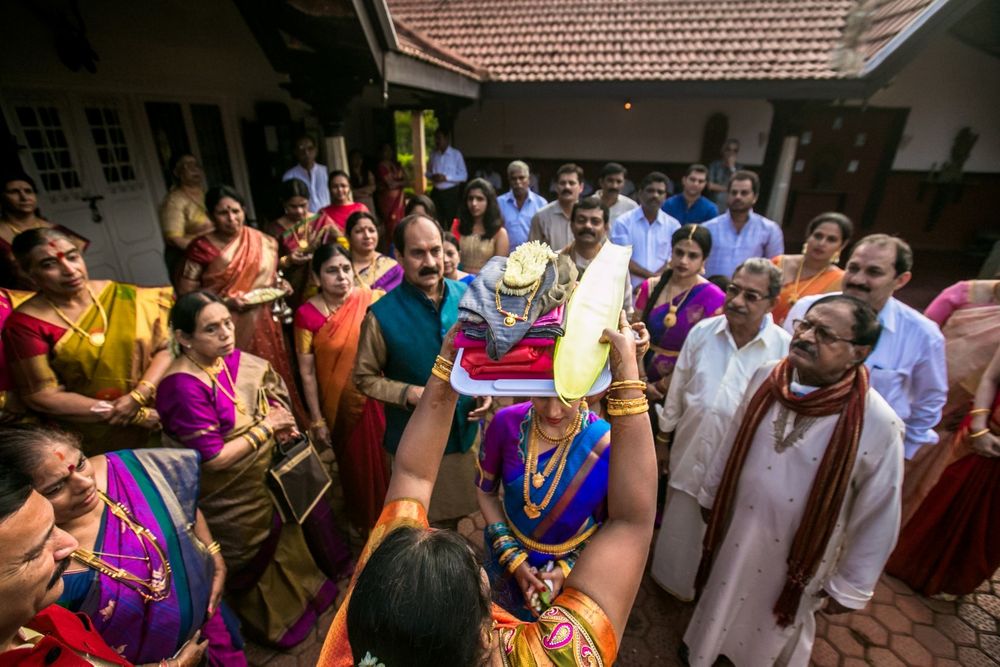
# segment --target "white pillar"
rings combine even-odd
[[[782,226],[788,197],[790,190],[790,185],[798,142],[798,136],[786,136],[783,141],[778,163],[774,177],[774,181],[765,216]]]
[[[416,193],[421,194],[426,192],[426,179],[425,175],[427,158],[425,147],[425,127],[422,110],[413,110],[411,117],[411,131],[413,160],[412,164],[414,173],[413,188]]]

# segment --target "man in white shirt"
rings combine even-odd
[[[711,667],[722,654],[740,665],[808,666],[816,628],[815,613],[840,614],[867,606],[898,535],[903,464],[901,422],[881,396],[870,388],[864,360],[877,343],[881,327],[875,311],[866,303],[847,295],[826,295],[808,311],[796,329],[787,359],[764,365],[753,375],[744,399],[705,476],[698,498],[708,520],[696,585],[701,595],[683,639],[691,667]]]
[[[626,182],[627,170],[623,165],[615,162],[609,162],[602,168],[598,182],[600,189],[593,194],[601,199],[602,204],[609,209],[611,220],[616,220],[626,213],[638,207],[635,201],[621,194],[621,190]]]
[[[426,175],[433,185],[431,198],[437,208],[438,218],[444,228],[448,229],[457,213],[461,190],[460,186],[468,177],[466,165],[461,152],[451,146],[448,133],[439,127],[434,134],[435,149],[430,155]]]
[[[664,271],[671,256],[671,238],[674,232],[680,228],[680,223],[661,210],[668,191],[668,178],[660,172],[654,172],[647,175],[641,183],[639,197],[641,206],[632,210],[614,221],[610,235],[612,242],[618,245],[626,246],[631,245],[633,249],[629,267],[633,291],[646,279],[659,275]]]
[[[529,167],[524,161],[516,160],[508,165],[507,172],[510,190],[498,196],[497,201],[509,239],[509,247],[511,252],[519,246],[528,240],[532,219],[535,214],[548,203],[544,198],[530,190],[530,172]]]
[[[668,488],[661,530],[656,543],[650,574],[664,589],[682,601],[694,599],[694,581],[701,555],[705,527],[697,499],[706,468],[711,461],[737,410],[752,376],[763,363],[780,359],[787,355],[790,336],[774,323],[770,314],[781,288],[781,270],[764,258],[751,258],[738,268],[727,290],[724,315],[706,319],[695,325],[687,335],[672,374],[669,389],[663,406],[657,408],[660,430],[671,441]]]
[[[556,183],[558,198],[539,210],[532,219],[529,235],[529,240],[543,241],[555,251],[562,249],[572,241],[573,237],[570,227],[573,206],[578,202],[581,194],[584,174],[583,169],[571,162],[559,167],[556,173]]]
[[[303,135],[294,142],[294,154],[298,164],[286,171],[282,178],[283,182],[296,178],[305,182],[309,187],[309,211],[316,214],[323,208],[330,205],[330,195],[328,187],[328,172],[327,167],[316,162],[317,149],[315,141],[309,135]]]
[[[883,326],[882,336],[866,363],[871,372],[871,386],[882,395],[907,427],[904,442],[906,458],[911,460],[921,446],[934,444],[939,440],[934,428],[940,420],[948,389],[944,338],[936,324],[915,310],[891,296],[908,283],[912,276],[913,253],[908,244],[901,239],[883,234],[874,234],[862,238],[855,246],[847,263],[842,281],[843,293],[864,301],[875,309]],[[805,297],[793,306],[783,324],[788,332],[794,331],[794,321],[802,319],[805,312],[820,296]]]

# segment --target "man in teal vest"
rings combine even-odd
[[[386,426],[384,445],[390,455],[394,455],[404,429],[415,406],[419,401],[446,333],[457,321],[459,303],[467,285],[443,277],[443,239],[440,225],[425,216],[415,215],[403,219],[395,228],[393,241],[405,276],[400,285],[371,306],[362,326],[354,374],[356,384],[361,392],[385,404]],[[477,435],[478,422],[489,406],[489,400],[479,400],[463,396],[459,400],[429,512],[432,522],[458,518],[474,512],[477,507],[474,482],[475,453],[470,451]]]

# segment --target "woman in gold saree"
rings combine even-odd
[[[291,287],[278,276],[278,247],[275,239],[245,224],[245,200],[230,186],[215,186],[206,193],[206,207],[215,226],[213,231],[198,238],[189,245],[178,286],[178,294],[183,295],[199,289],[209,290],[223,298],[231,311],[236,328],[236,344],[238,348],[267,360],[283,379],[291,394],[294,415],[303,422],[306,415],[297,392],[288,348],[281,325],[272,317],[276,300],[290,293]],[[265,288],[273,288],[272,293],[261,293]]]
[[[334,602],[338,590],[334,581],[350,570],[350,557],[345,544],[335,535],[328,505],[320,500],[302,525],[282,521],[264,484],[276,443],[294,433],[295,425],[285,384],[266,361],[236,348],[233,317],[220,298],[209,292],[199,291],[180,298],[171,313],[171,325],[182,350],[165,375],[156,404],[162,415],[165,442],[194,449],[201,453],[202,471],[199,505],[228,565],[227,599],[242,619],[249,634],[283,649],[299,643],[310,632],[319,615]]]
[[[382,443],[385,427],[385,419],[381,403],[358,392],[352,376],[362,322],[369,308],[385,292],[355,285],[350,254],[336,243],[318,247],[313,257],[313,273],[320,286],[319,293],[300,307],[295,315],[295,337],[298,360],[306,401],[312,417],[312,433],[316,441],[333,444],[351,523],[361,535],[366,535],[378,519],[388,485],[389,469]]]
[[[143,447],[158,442],[158,416],[151,403],[161,376],[170,362],[168,316],[173,296],[171,287],[143,288],[113,281],[90,280],[83,256],[72,240],[55,229],[36,228],[16,236],[12,247],[19,264],[40,290],[11,314],[4,327],[4,349],[16,388],[27,407],[82,435],[86,454]]]

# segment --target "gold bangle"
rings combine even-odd
[[[140,380],[138,384],[140,386],[147,386],[150,390],[150,398],[154,397],[157,393],[157,389],[156,385],[151,382],[147,380]]]
[[[453,365],[442,357],[438,356],[433,365],[431,371],[432,375],[447,383],[450,383],[450,376],[453,370]]]
[[[214,541],[207,546],[207,552],[212,555],[217,554],[221,552],[221,546],[218,541]]]
[[[528,557],[526,553],[521,552],[506,564],[506,568],[508,572],[512,575],[514,574],[520,565],[526,561]]]
[[[611,383],[608,389],[609,392],[617,390],[633,389],[637,389],[641,391],[645,391],[647,384],[641,380],[619,380]]]
[[[627,416],[648,413],[648,401],[644,398],[642,399],[631,399],[635,403],[612,405],[610,398],[607,411],[608,416]]]
[[[972,416],[979,414],[989,414],[993,411],[989,408],[974,408],[967,413],[967,415]]]
[[[133,389],[133,390],[129,392],[129,396],[141,407],[146,406],[148,399],[144,396],[137,390]]]
[[[988,433],[990,433],[990,428],[985,428],[980,431],[973,433],[968,436],[970,440],[979,438]]]
[[[613,407],[621,409],[640,406],[648,403],[648,399],[644,396],[624,399],[616,398],[608,398],[607,401],[609,407]]]
[[[315,420],[310,424],[310,428],[314,428],[318,426],[323,426],[327,425],[325,418],[321,418],[316,420]]]
[[[133,416],[131,420],[130,419],[130,424],[135,425],[139,424],[144,421],[145,421],[149,413],[149,409],[145,407],[140,407]]]
[[[565,580],[569,577],[572,569],[566,561],[562,559],[558,559],[555,564],[562,570]]]

